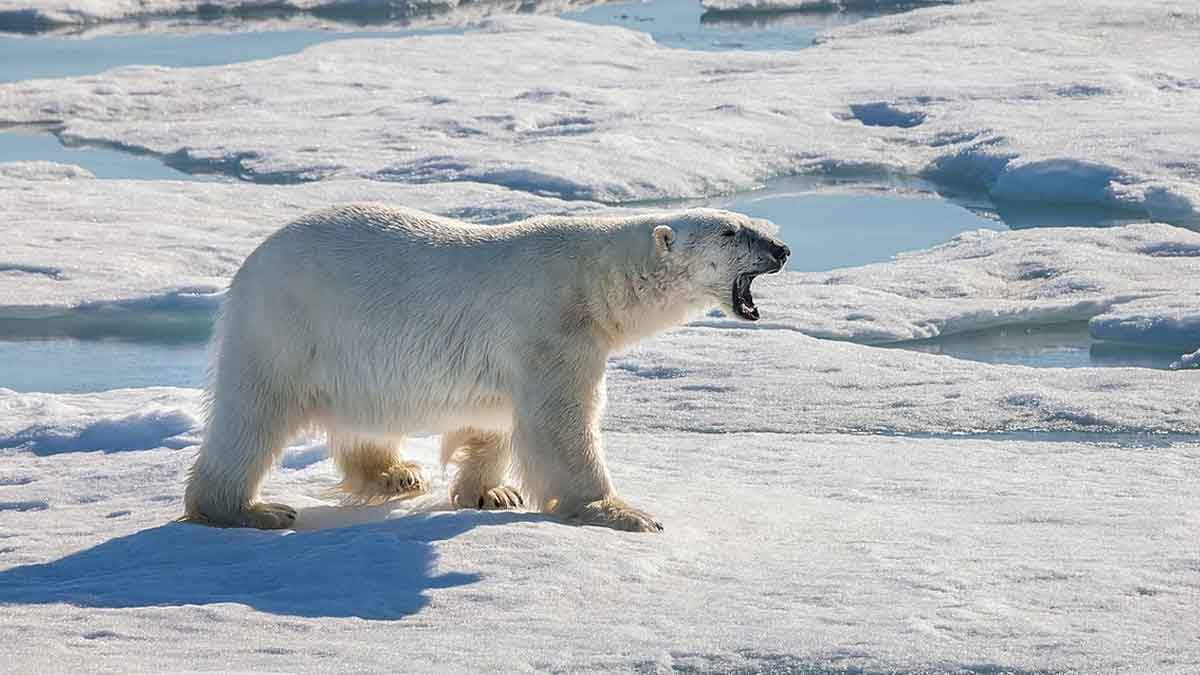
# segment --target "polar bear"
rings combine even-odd
[[[249,256],[232,280],[217,323],[205,435],[186,487],[186,519],[215,525],[286,529],[296,521],[294,508],[259,501],[260,485],[291,435],[309,425],[325,429],[345,494],[364,502],[407,497],[427,491],[427,482],[416,464],[404,461],[399,450],[405,434],[420,431],[442,433],[442,459],[459,467],[450,489],[451,504],[463,508],[500,509],[532,506],[573,522],[634,531],[662,530],[655,518],[617,498],[602,455],[600,421],[605,401],[605,367],[608,354],[715,306],[750,322],[759,318],[750,289],[755,276],[781,270],[790,252],[767,222],[724,211],[701,209],[627,217],[539,217],[499,226],[474,225],[413,210],[362,203],[311,213],[273,233]],[[521,491],[504,482],[512,465]]]

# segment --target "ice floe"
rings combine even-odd
[[[921,339],[1006,325],[1055,323],[1092,320],[1091,331],[1096,338],[1146,343],[1200,344],[1195,317],[1200,311],[1200,233],[1163,224],[1140,224],[1108,228],[1040,228],[1003,232],[980,230],[964,233],[939,246],[898,255],[894,261],[817,273],[785,274],[762,278],[755,284],[765,325],[795,329],[810,335],[868,343],[882,343]],[[727,319],[708,319],[701,323],[726,325]]]
[[[859,22],[826,32],[818,46],[800,52],[710,53],[664,48],[642,33],[540,17],[498,18],[467,34],[330,42],[294,55],[263,61],[197,69],[126,68],[91,77],[0,86],[0,121],[59,124],[66,140],[114,143],[169,158],[178,165],[208,166],[268,182],[312,180],[348,175],[403,182],[475,181],[538,193],[613,202],[710,194],[753,186],[770,176],[795,173],[848,175],[909,174],[1013,203],[1076,203],[1123,210],[1143,218],[1176,223],[1196,223],[1200,192],[1196,177],[1200,86],[1188,64],[1200,34],[1190,3],[1168,0],[1142,3],[1013,0],[928,8]]]
[[[12,240],[0,256],[0,318],[57,316],[68,310],[92,311],[111,309],[168,311],[212,308],[243,257],[266,235],[302,212],[340,202],[378,199],[482,222],[504,222],[535,213],[573,213],[604,209],[600,204],[540,197],[496,186],[462,182],[438,185],[412,185],[360,180],[327,180],[301,186],[264,186],[233,183],[60,179],[75,172],[58,164],[0,165],[0,196],[8,205]],[[1098,339],[1182,347],[1200,346],[1200,233],[1160,223],[1104,228],[1066,228],[967,232],[933,248],[900,254],[894,261],[817,273],[787,273],[759,278],[754,287],[764,314],[760,328],[788,329],[814,336],[874,344],[923,339],[1002,326],[1091,321],[1091,333]],[[715,315],[697,320],[699,326],[740,327],[741,322]]]
[[[491,186],[466,183],[440,187],[339,179],[306,186],[261,186],[231,183],[101,180],[86,179],[73,167],[43,163],[0,164],[0,201],[6,209],[6,243],[0,254],[0,318],[53,316],[67,309],[188,309],[213,305],[244,257],[268,234],[305,211],[347,201],[384,201],[436,211],[480,222],[506,221],[538,212],[570,212],[598,208],[585,202],[568,203]]]

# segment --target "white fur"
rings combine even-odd
[[[393,496],[385,473],[402,463],[397,447],[405,434],[419,431],[446,432],[443,455],[461,465],[452,500],[463,507],[493,503],[487,493],[498,488],[496,506],[513,499],[501,484],[511,456],[528,502],[571,519],[625,529],[656,529],[657,522],[615,498],[600,443],[600,419],[605,402],[604,369],[608,354],[718,304],[731,310],[730,289],[734,274],[761,267],[771,235],[767,225],[736,214],[705,209],[625,218],[537,218],[501,226],[477,226],[420,212],[375,205],[354,205],[312,213],[275,233],[250,255],[231,283],[218,324],[205,440],[189,478],[186,501],[189,518],[219,524],[285,528],[292,520],[284,506],[258,504],[259,487],[282,446],[301,426],[318,425],[330,433],[347,490],[365,499]]]

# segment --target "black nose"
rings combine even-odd
[[[772,256],[778,260],[781,263],[785,262],[790,255],[790,249],[785,245],[773,242],[772,242],[769,249]]]

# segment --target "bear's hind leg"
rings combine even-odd
[[[343,502],[349,504],[378,504],[394,499],[415,497],[428,491],[428,484],[420,468],[416,463],[403,461],[397,445],[363,437],[330,434],[330,446],[333,457],[343,477],[335,489],[341,493]]]
[[[524,505],[524,499],[516,490],[503,484],[512,456],[511,436],[506,433],[485,431],[473,428],[464,428],[442,436],[441,457],[443,465],[453,463],[457,465],[458,471],[450,490],[450,502],[459,508],[498,509],[511,509]]]

